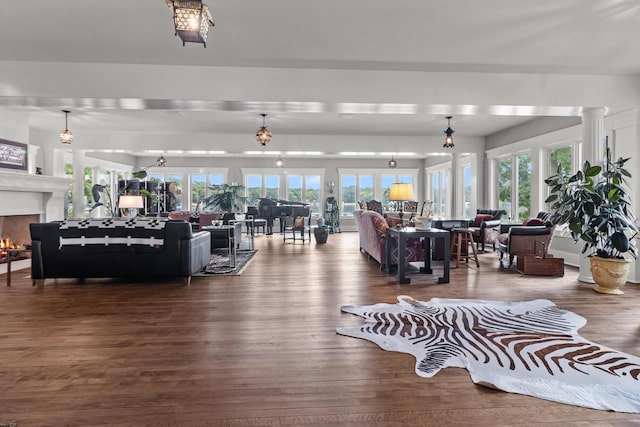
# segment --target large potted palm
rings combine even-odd
[[[550,221],[554,224],[567,224],[574,242],[581,240],[583,244],[582,253],[590,252],[591,273],[597,285],[595,290],[602,293],[615,294],[623,294],[619,288],[625,284],[628,276],[631,261],[626,256],[636,259],[638,254],[635,239],[638,229],[635,224],[627,192],[626,179],[632,176],[624,167],[629,158],[620,158],[614,162],[610,161],[610,150],[606,147],[605,168],[585,162],[583,168],[573,175],[565,174],[559,166],[556,174],[546,179],[545,183],[550,186],[550,194],[546,200],[551,206]]]

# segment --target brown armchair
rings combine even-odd
[[[499,232],[498,231],[501,221],[501,217],[507,213],[503,210],[495,210],[477,209],[477,214],[473,222],[469,228],[471,231],[478,250],[485,251],[485,244],[491,244],[494,251],[495,251],[495,246]]]
[[[500,260],[502,260],[503,256],[508,254],[509,260],[509,267],[512,264],[515,256],[534,255],[542,255],[543,247],[548,247],[551,241],[555,227],[543,225],[537,226],[513,226],[509,228],[509,232],[499,236],[499,250]]]

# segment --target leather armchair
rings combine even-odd
[[[506,214],[505,210],[499,210],[477,209],[477,214],[473,224],[469,228],[472,232],[473,238],[478,250],[485,251],[485,244],[491,244],[494,251],[495,251],[495,244],[499,233],[497,229],[500,225],[502,216]]]
[[[514,226],[509,228],[509,232],[505,235],[501,235],[499,239],[499,244],[500,260],[505,255],[509,255],[509,266],[513,263],[514,256],[536,255],[536,251],[541,254],[543,245],[549,246],[553,235],[554,227],[543,226]]]

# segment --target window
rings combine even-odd
[[[206,197],[206,175],[202,174],[195,174],[191,176],[191,210],[194,211],[198,208],[199,203]]]
[[[259,198],[262,197],[262,175],[248,175],[246,178],[246,184],[247,206],[257,206],[259,202]]]
[[[512,184],[511,186],[512,174],[512,160],[510,156],[509,158],[501,158],[497,163],[498,169],[498,208],[506,211],[508,218],[511,218],[511,204],[512,196],[511,192]]]
[[[447,205],[448,199],[447,189],[451,164],[447,163],[431,168],[427,169],[426,173],[427,181],[427,200],[432,201],[432,215],[437,216],[449,216],[448,207]]]
[[[518,199],[517,212],[517,217],[518,221],[523,221],[531,217],[531,153],[524,153],[517,156],[517,165],[518,163],[517,178],[518,186],[517,191]]]
[[[381,187],[383,196],[382,197],[382,201],[383,207],[388,207],[390,203],[389,194],[391,186],[396,180],[396,175],[382,175],[381,182]]]
[[[310,210],[311,208],[312,215],[320,215],[321,210],[320,207],[320,175],[306,175],[305,178],[305,198],[304,202],[309,204]]]
[[[340,210],[343,216],[352,215],[355,210],[356,202],[356,175],[342,175],[341,182],[341,203]]]
[[[472,167],[469,165],[463,167],[463,207],[462,218],[471,218],[471,203],[472,181]]]
[[[556,173],[559,165],[561,168],[563,173],[571,174],[573,169],[572,146],[563,146],[549,149],[549,171],[548,175],[552,175]]]
[[[287,200],[291,201],[302,202],[302,176],[296,175],[289,175],[287,178]]]
[[[391,185],[396,182],[409,183],[414,185],[415,198],[419,197],[416,191],[415,184],[417,177],[417,170],[408,169],[398,170],[396,174],[389,174],[389,169],[370,170],[372,169],[343,169],[338,171],[340,176],[341,190],[341,198],[340,211],[342,216],[350,216],[357,207],[357,201],[364,201],[377,200],[381,202],[385,211],[396,211],[396,203],[389,200],[389,193]]]
[[[177,211],[183,211],[183,195],[182,191],[183,185],[183,175],[181,174],[172,173],[166,175],[166,182],[170,184],[171,183],[175,183],[175,185],[169,185],[169,193],[171,193],[169,206],[168,207],[168,212]]]
[[[532,168],[531,155],[528,151],[499,159],[497,163],[498,169],[498,205],[499,209],[503,209],[507,212],[508,218],[514,218],[519,221],[523,221],[531,217],[531,188]]]
[[[266,175],[265,178],[265,197],[275,199],[280,199],[279,193],[280,181],[280,177],[277,175]]]
[[[359,175],[359,189],[358,196],[359,194],[358,200],[364,200],[366,201],[374,199],[374,179],[373,175]]]

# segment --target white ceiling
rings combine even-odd
[[[23,0],[4,5],[0,17],[0,61],[40,61],[133,64],[362,70],[600,74],[640,74],[640,2],[636,0],[456,0],[438,1],[416,0],[327,0],[320,2],[296,0],[206,0],[217,24],[210,31],[208,45],[188,44],[185,48],[173,32],[171,14],[164,0],[107,1],[103,0]],[[71,118],[74,128],[100,131],[226,133],[255,133],[261,119],[255,111],[212,108],[202,111],[167,107],[138,110],[91,108],[74,109]],[[446,125],[445,114],[341,114],[337,112],[307,112],[275,111],[266,119],[274,134],[385,135],[441,135]],[[529,120],[533,116],[497,115],[482,112],[474,115],[454,115],[453,125],[458,135],[485,136]],[[60,107],[55,100],[25,109],[5,101],[3,105],[27,111],[33,128],[59,130],[62,121]]]

